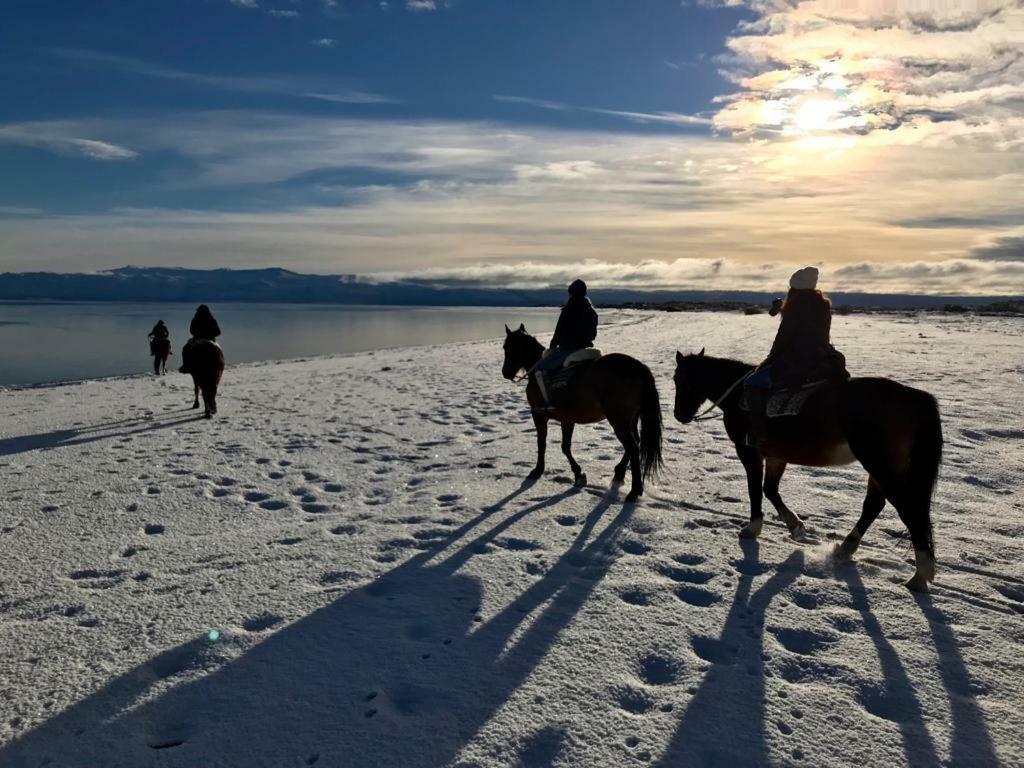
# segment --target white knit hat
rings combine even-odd
[[[812,290],[816,289],[819,274],[819,270],[812,266],[808,266],[799,270],[792,275],[790,279],[790,288],[801,290]]]

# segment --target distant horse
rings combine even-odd
[[[613,479],[617,484],[624,481],[627,464],[632,470],[632,485],[625,501],[634,503],[642,493],[644,482],[661,467],[662,419],[658,394],[652,372],[638,360],[623,354],[609,354],[591,362],[581,364],[580,372],[569,382],[565,399],[568,404],[549,413],[544,411],[545,400],[534,378],[530,378],[526,391],[537,433],[538,462],[527,478],[538,479],[544,472],[548,420],[561,421],[562,449],[574,474],[574,486],[581,487],[587,483],[586,476],[571,454],[571,443],[575,425],[594,423],[607,419],[626,452],[615,468]],[[505,328],[503,376],[511,381],[523,370],[530,371],[541,358],[545,348],[521,326],[515,331]]]
[[[745,538],[756,538],[762,529],[762,475],[764,493],[797,539],[804,533],[801,519],[784,504],[779,492],[780,479],[788,463],[810,466],[834,466],[859,461],[870,475],[860,518],[838,550],[840,556],[852,557],[867,530],[889,500],[908,530],[915,550],[916,573],[905,585],[914,591],[926,591],[936,572],[930,507],[942,457],[943,438],[938,407],[934,396],[884,378],[856,378],[814,391],[797,415],[767,419],[767,435],[763,450],[746,444],[748,413],[741,406],[741,380],[755,368],[748,363],[705,356],[703,349],[699,354],[676,355],[674,416],[683,424],[693,421],[699,407],[708,399],[723,410],[726,430],[746,471],[752,518],[739,534]]]
[[[216,398],[219,383],[223,374],[225,363],[222,348],[216,342],[207,340],[196,340],[190,344],[188,348],[186,365],[193,378],[195,393],[195,398],[192,408],[196,410],[199,406],[199,394],[201,390],[205,408],[204,417],[209,418],[217,412]]]
[[[151,349],[151,354],[154,358],[154,374],[159,375],[166,374],[166,365],[168,357],[172,354],[171,349],[171,341],[167,338],[159,338],[153,340],[150,345]]]

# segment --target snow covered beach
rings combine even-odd
[[[787,470],[781,494],[809,525],[810,539],[798,544],[773,520],[756,543],[736,540],[748,511],[743,471],[719,422],[683,426],[671,421],[673,355],[676,348],[755,360],[767,350],[776,324],[764,316],[635,313],[601,333],[602,349],[632,353],[655,371],[666,417],[665,472],[634,507],[608,486],[620,446],[606,426],[578,428],[574,449],[591,485],[576,492],[552,436],[547,475],[532,486],[520,483],[534,462],[533,436],[522,390],[501,378],[500,323],[494,340],[228,368],[214,421],[195,421],[187,377],[113,379],[0,394],[0,766],[323,766],[914,765],[1023,765],[1024,639],[1024,324],[1011,318],[836,316],[832,336],[855,375],[885,375],[934,393],[943,411],[947,453],[933,511],[939,572],[932,595],[914,596],[902,587],[913,555],[894,511],[888,507],[865,538],[854,564],[835,564],[828,553],[858,517],[866,479],[861,467]]]

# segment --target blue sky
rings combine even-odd
[[[0,270],[92,271],[127,264],[204,267],[274,265],[315,272],[358,272],[384,279],[428,271],[445,280],[541,284],[584,273],[593,280],[654,287],[769,288],[800,262],[821,263],[836,290],[1024,292],[1024,223],[1021,191],[1021,11],[1011,2],[984,0],[922,14],[921,3],[852,6],[823,0],[782,8],[763,2],[416,0],[175,0],[16,3],[6,6],[0,42]]]

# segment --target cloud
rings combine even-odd
[[[0,142],[46,149],[65,155],[80,156],[102,161],[118,161],[131,160],[138,157],[138,152],[123,146],[106,141],[66,134],[59,123],[46,123],[34,124],[0,125]]]
[[[739,87],[737,92],[720,98],[714,126],[723,133],[787,140],[846,134],[875,144],[976,145],[1005,151],[1024,147],[1024,123],[1019,106],[1024,102],[1024,7],[1016,0],[972,0],[968,2],[922,2],[918,0],[805,0],[793,4],[752,0],[747,4],[759,15],[726,41],[730,52],[720,60],[723,73]]]
[[[318,47],[332,47],[336,44],[336,40],[331,38],[319,38],[311,40],[311,44]]]
[[[300,15],[298,11],[287,9],[269,9],[267,12],[270,16],[282,18],[296,18]]]
[[[436,0],[406,0],[406,8],[411,11],[418,12],[435,11],[437,7],[435,1]]]
[[[254,9],[258,7],[258,3],[257,0],[229,0],[230,3],[235,6],[248,9]]]
[[[355,104],[377,104],[394,102],[389,97],[352,88],[348,84],[334,79],[314,78],[301,78],[290,76],[239,76],[211,75],[181,70],[128,57],[81,49],[52,49],[53,54],[80,64],[105,69],[112,69],[145,77],[186,82],[201,87],[230,91],[286,95],[301,98]],[[327,38],[311,41],[315,45],[333,45],[334,41]]]
[[[576,106],[558,102],[511,95],[496,95],[492,97],[495,101],[507,103],[521,104],[547,110],[567,112],[582,112],[623,118],[632,122],[639,123],[669,124],[679,126],[709,126],[714,123],[710,118],[669,112],[661,112],[651,113]]]
[[[737,142],[695,133],[599,132],[456,120],[389,120],[224,111],[167,113],[150,117],[31,123],[0,126],[0,135],[45,136],[54,142],[90,137],[165,159],[143,182],[146,195],[165,189],[175,201],[201,198],[210,210],[167,209],[138,196],[137,207],[70,216],[56,214],[5,221],[0,261],[7,268],[60,268],[70,260],[82,268],[103,268],[124,263],[241,266],[281,265],[317,272],[415,274],[429,264],[445,273],[470,268],[492,280],[553,280],[592,261],[608,280],[662,287],[689,285],[739,290],[784,285],[794,263],[822,263],[828,289],[939,293],[1024,294],[1021,261],[972,257],[972,249],[1007,231],[1003,213],[1024,209],[1024,156],[922,146],[855,147],[835,159],[794,144]],[[974,227],[903,226],[929,217],[978,222]],[[522,264],[547,266],[555,277],[544,278],[539,266],[526,271]]]
[[[1008,234],[1002,234],[991,236],[985,241],[971,249],[970,254],[972,258],[990,261],[1024,262],[1024,229]]]

